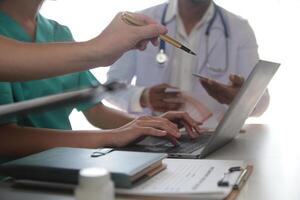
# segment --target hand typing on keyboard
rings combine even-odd
[[[203,130],[198,126],[202,124],[203,123],[195,121],[187,112],[179,111],[171,111],[159,116],[165,118],[176,124],[177,124],[178,128],[180,128],[184,127],[188,135],[192,138],[196,138],[203,133]],[[173,138],[171,142],[175,145],[177,145],[176,144],[173,139],[175,138]]]

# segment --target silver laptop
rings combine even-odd
[[[235,138],[243,126],[248,117],[254,109],[257,103],[266,90],[267,86],[281,64],[261,60],[257,64],[245,82],[234,100],[229,107],[223,118],[218,125],[213,134],[204,134],[195,140],[191,140],[185,133],[180,139],[180,146],[174,146],[167,140],[150,137],[146,138],[147,142],[141,142],[122,149],[135,151],[158,152],[166,152],[170,158],[202,158],[223,146]]]

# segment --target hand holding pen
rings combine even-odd
[[[128,24],[134,26],[142,27],[144,26],[148,26],[149,24],[145,21],[137,18],[137,14],[135,13],[127,12],[123,12],[122,15],[122,20]],[[172,45],[177,48],[181,49],[186,52],[192,55],[196,55],[195,52],[194,52],[187,47],[182,44],[178,41],[171,37],[167,35],[165,34],[167,33],[160,33],[159,36],[160,39],[163,40],[168,43]]]
[[[110,65],[122,56],[122,54],[129,50],[133,49],[137,49],[144,50],[150,41],[153,45],[158,45],[158,39],[159,35],[167,33],[167,29],[163,26],[159,24],[149,17],[145,15],[141,14],[134,14],[133,16],[137,19],[141,21],[145,22],[146,25],[141,27],[129,25],[122,20],[122,15],[123,14],[119,13],[104,30],[101,34],[92,40],[89,41],[89,44],[98,44],[98,46],[94,46],[89,52],[91,52],[99,56],[97,59],[102,61],[102,66]]]

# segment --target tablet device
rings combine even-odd
[[[45,111],[54,107],[56,108],[59,106],[66,106],[75,104],[81,102],[98,102],[102,99],[104,92],[111,92],[117,90],[122,89],[126,86],[121,83],[114,82],[106,85],[100,85],[93,87],[72,91],[62,93],[53,95],[46,96],[29,100],[0,106],[0,118],[7,117],[13,115],[20,115],[28,113]]]

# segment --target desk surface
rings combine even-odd
[[[234,140],[230,143],[214,153],[210,155],[207,159],[235,159],[246,160],[255,167],[252,175],[239,195],[238,200],[284,200],[282,199],[296,200],[300,200],[300,192],[298,183],[300,183],[300,142],[296,140],[295,134],[297,134],[297,130],[288,129],[280,127],[276,128],[272,126],[272,128],[266,125],[248,125],[246,128],[246,133],[242,133]],[[69,194],[54,192],[42,192],[23,190],[18,190],[10,188],[3,183],[0,187],[0,199],[19,200],[42,200],[71,200],[74,198]]]

